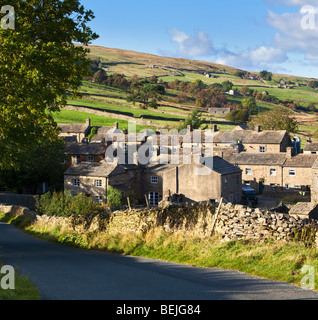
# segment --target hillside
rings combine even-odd
[[[307,86],[311,79],[289,75],[273,74],[271,81],[265,81],[259,78],[256,72],[246,73],[245,77],[237,76],[237,69],[208,62],[164,57],[131,51],[94,46],[89,46],[90,52],[89,56],[94,60],[98,60],[102,69],[109,75],[114,74],[123,74],[128,80],[133,77],[148,78],[155,76],[166,86],[166,91],[157,108],[150,108],[144,109],[138,104],[125,101],[130,94],[127,90],[98,84],[90,81],[84,81],[81,90],[83,94],[83,99],[70,100],[68,105],[62,112],[55,116],[56,122],[84,122],[88,116],[92,119],[93,125],[109,125],[115,121],[119,122],[121,128],[127,127],[127,120],[134,120],[137,124],[137,130],[147,127],[153,128],[176,127],[180,121],[185,119],[195,107],[197,95],[187,93],[187,101],[180,101],[179,96],[183,92],[178,88],[170,88],[168,84],[174,81],[190,83],[201,80],[204,84],[209,86],[223,83],[225,81],[230,81],[233,85],[233,89],[240,90],[244,85],[260,94],[265,92],[269,96],[279,100],[282,107],[289,107],[294,113],[300,125],[299,135],[306,136],[316,135],[317,126],[316,103],[318,107],[318,91]],[[207,113],[207,106],[200,109],[207,124],[217,123],[222,129],[232,129],[236,123],[230,123],[220,116],[212,116]],[[257,100],[258,111],[264,112],[275,107],[275,103]],[[241,104],[244,97],[239,95],[226,95],[227,101],[233,104]],[[311,105],[311,110],[307,107]]]

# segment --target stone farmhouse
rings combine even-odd
[[[101,203],[107,201],[107,194],[108,186],[111,186],[119,190],[123,193],[124,197],[128,197],[130,192],[133,190],[137,199],[141,198],[140,192],[141,182],[141,172],[139,166],[135,165],[121,165],[117,163],[108,163],[105,161],[98,162],[90,163],[84,162],[68,168],[64,174],[64,187],[66,190],[70,190],[73,196],[83,193]]]
[[[85,123],[86,124],[58,124],[59,129],[60,127],[60,132],[59,136],[64,138],[66,142],[67,141],[76,142],[81,143],[85,141],[91,130],[91,123],[90,119],[87,119]]]

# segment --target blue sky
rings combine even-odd
[[[283,73],[309,77],[318,78],[318,0],[198,0],[194,1],[186,0],[106,0],[81,0],[87,9],[92,9],[96,18],[90,24],[93,30],[99,34],[100,38],[91,44],[167,56],[187,58],[215,62],[251,71],[259,71],[266,69],[276,73]]]

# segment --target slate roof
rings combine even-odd
[[[86,123],[82,124],[58,124],[58,127],[61,129],[61,133],[84,133],[89,129],[89,125]]]
[[[304,151],[318,151],[318,143],[306,143],[305,148],[304,146]]]
[[[220,175],[225,175],[234,173],[238,173],[242,171],[241,169],[236,166],[217,156],[213,156],[211,161],[211,158],[206,158],[206,161],[201,165],[207,165],[207,167],[216,172],[222,174]],[[180,164],[174,164],[170,163],[166,164],[151,164],[147,166],[148,171],[159,173],[165,171],[170,170],[178,166],[186,165],[188,164],[183,164],[180,160]]]
[[[125,173],[127,169],[128,170],[135,170],[139,168],[139,166],[132,164],[125,164],[109,163],[105,161],[99,162],[81,162],[80,164],[74,165],[70,167],[65,171],[65,175],[83,176],[102,177],[106,177]]]
[[[258,131],[248,130],[235,129],[233,130],[223,130],[215,132],[213,140],[214,143],[231,143],[235,141],[240,140],[244,144],[277,144],[281,143],[288,131],[282,130],[269,130],[257,132]]]
[[[101,144],[93,143],[68,143],[65,148],[65,152],[66,154],[75,155],[100,155],[105,153],[106,149],[106,147]]]
[[[226,154],[224,155],[224,159],[233,164],[242,165],[283,165],[286,159],[286,154],[282,153],[247,153],[241,152],[243,153],[235,154]]]
[[[116,168],[117,164],[110,164],[106,162],[83,162],[81,163],[70,167],[65,171],[64,175],[84,176],[101,177],[108,177],[112,171]]]
[[[284,166],[287,167],[309,167],[311,168],[314,164],[318,157],[318,155],[304,154],[298,154],[290,159],[286,159]]]

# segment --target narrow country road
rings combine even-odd
[[[301,299],[318,299],[318,293],[302,289],[286,283],[276,282],[246,275],[242,273],[218,269],[209,269],[190,267],[162,261],[142,258],[128,257],[87,250],[75,249],[33,238],[14,227],[4,223],[0,223],[0,259],[5,263],[17,267],[19,272],[29,277],[39,289],[43,300],[234,300],[266,300]]]

